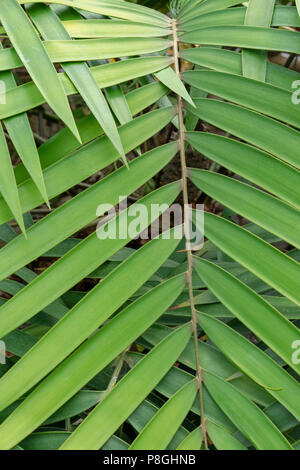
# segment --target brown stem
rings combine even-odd
[[[122,353],[121,353],[118,359],[112,376],[107,388],[101,398],[101,401],[109,394],[116,384],[117,382],[123,366],[126,354],[130,347],[129,345]]]
[[[201,431],[205,449],[208,449],[206,427],[204,411],[203,388],[203,371],[200,362],[199,353],[198,332],[197,328],[198,324],[198,315],[195,307],[192,282],[193,265],[193,261],[191,245],[191,232],[190,230],[191,226],[189,218],[189,211],[187,210],[189,206],[188,183],[185,147],[185,128],[184,123],[182,98],[178,96],[178,102],[179,138],[180,155],[182,179],[182,187],[185,218],[185,227],[187,259],[187,263],[188,267],[187,272],[187,280],[191,310],[192,332],[194,342],[196,369],[196,379],[199,392],[200,411],[201,419]],[[175,18],[172,23],[173,33],[173,46],[175,71],[180,79],[179,43],[178,45],[177,28],[177,24]]]

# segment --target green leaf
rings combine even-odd
[[[22,449],[27,450],[58,450],[62,444],[69,436],[71,432],[63,431],[42,431],[33,433],[25,439],[22,443]],[[112,436],[103,447],[102,450],[127,450],[128,444],[116,436]]]
[[[230,208],[245,218],[261,226],[270,232],[285,240],[294,246],[300,249],[300,225],[299,210],[295,209],[289,205],[270,195],[249,185],[223,175],[205,170],[193,169],[188,170],[190,178],[195,185],[208,195]],[[276,178],[276,174],[273,169],[272,175]]]
[[[1,338],[40,311],[99,266],[130,241],[132,237],[126,233],[124,238],[99,240],[95,232],[60,259],[23,289],[0,309],[0,332]],[[156,149],[130,164],[130,177],[126,181],[127,191],[130,184],[134,185],[129,189],[130,193],[142,181],[146,181],[155,170],[163,167],[165,163],[171,159],[173,154],[170,147],[164,149],[165,153]],[[175,182],[149,194],[136,204],[142,203],[151,208],[151,204],[171,204],[178,194],[179,190],[179,184]],[[116,233],[122,223],[126,227],[136,219],[136,215],[126,212],[111,222],[111,226],[116,228]],[[125,183],[124,175],[126,168],[119,170],[108,182],[113,192],[115,187],[122,189],[121,180]],[[142,232],[153,220],[155,214],[142,221],[140,228]],[[102,188],[103,196],[107,192]],[[59,280],[64,277],[64,284]],[[103,199],[103,203],[111,199]],[[38,295],[43,291],[43,296]],[[123,195],[126,192],[124,187]],[[143,175],[144,180],[140,177]]]
[[[214,344],[234,363],[245,373],[262,386],[267,388],[268,392],[277,399],[281,403],[298,419],[300,418],[300,406],[295,399],[299,392],[300,387],[299,383],[266,354],[252,343],[225,324],[201,312],[199,315],[199,321],[201,326]],[[245,318],[244,311],[238,318]],[[248,322],[250,323],[250,319],[247,319]]]
[[[1,166],[0,179],[0,189],[1,193],[17,222],[23,233],[25,234],[25,229],[17,186],[10,156],[2,125],[2,122],[0,125],[0,162]]]
[[[39,191],[43,199],[50,208],[49,202],[42,171],[38,152],[27,115],[25,114],[21,114],[7,118],[3,121],[16,150],[28,172]],[[3,76],[1,76],[1,80],[3,80]]]
[[[250,49],[269,50],[277,50],[299,54],[300,48],[297,44],[299,35],[298,32],[255,26],[234,26],[223,25],[221,26],[213,26],[192,31],[185,33],[181,36],[181,41],[188,43],[194,43],[206,45],[219,45],[231,47],[242,47]]]
[[[250,0],[247,8],[245,21],[245,25],[264,26],[270,26],[271,24],[274,10],[275,0],[266,0],[263,2],[258,2],[258,0]]]
[[[219,10],[233,6],[242,3],[237,0],[212,0],[206,1],[201,5],[199,5],[202,0],[196,0],[193,2],[189,2],[186,6],[186,8],[182,10],[181,14],[178,16],[185,21],[195,16],[195,7],[197,7],[197,14],[203,14]]]
[[[299,333],[298,329],[275,309],[251,289],[226,271],[210,262],[203,259],[195,258],[196,271],[203,279],[208,287],[229,310],[264,342],[269,346],[295,370],[299,373],[300,369],[299,365],[294,364],[292,359],[293,349],[292,345],[299,337]],[[263,384],[268,388],[280,389],[281,382],[277,383]],[[247,252],[249,248],[245,245]]]
[[[191,107],[190,110],[201,119],[206,121],[278,157],[284,161],[300,169],[299,158],[297,154],[297,149],[300,143],[300,133],[294,129],[260,114],[232,104],[210,99],[195,99],[196,109]],[[281,143],[284,142],[284,147]]]
[[[300,450],[300,440],[299,440],[293,444],[293,448],[296,450]]]
[[[210,393],[214,399],[227,415],[245,436],[252,442],[256,449],[261,450],[292,450],[291,445],[264,413],[253,403],[243,395],[232,385],[224,381],[220,378],[209,373],[205,372],[204,377],[205,383]]]
[[[52,0],[46,3],[64,5],[107,16],[125,19],[127,20],[149,24],[149,18],[152,25],[163,27],[169,26],[170,19],[165,15],[159,12],[141,5],[137,5],[120,0],[107,0],[104,2],[100,2],[92,0]],[[32,3],[41,3],[43,0],[32,0]],[[18,0],[20,4],[27,3],[27,0]]]
[[[125,96],[120,85],[116,85],[106,89],[106,95],[111,107],[113,110],[120,124],[123,125],[131,121],[132,119],[132,115],[128,104]]]
[[[192,48],[184,49],[181,54],[184,59],[204,67],[207,67],[214,70],[238,75],[242,75],[242,54],[239,52],[223,49],[204,46],[200,48]],[[266,82],[278,87],[291,91],[293,82],[300,77],[299,73],[290,69],[283,68],[283,67],[267,61]]]
[[[202,367],[226,379],[234,375],[238,370],[218,351],[213,347],[201,341],[198,342],[199,354],[199,359],[200,357]],[[155,345],[159,342],[171,332],[171,328],[161,325],[155,324],[143,334],[143,339],[145,339],[148,344]],[[196,365],[193,339],[191,340],[186,348],[177,361],[184,364],[190,368],[196,370]],[[185,320],[189,319],[188,315]]]
[[[262,298],[272,305],[288,319],[300,319],[300,314],[299,307],[289,300],[283,297],[276,295],[262,295]],[[201,311],[210,315],[217,318],[233,318],[233,314],[220,303],[214,303],[210,304],[206,303],[203,304],[200,297],[196,296],[195,299],[195,304],[201,304]]]
[[[43,176],[38,152],[30,125],[28,118],[26,114],[21,114],[5,119],[4,121],[7,131],[22,161],[36,185],[45,201],[49,206],[49,203]],[[12,72],[4,72],[0,74],[1,81],[4,83],[6,90],[17,86]],[[2,47],[1,42],[0,44],[0,50]]]
[[[119,194],[120,189],[116,190],[111,184],[111,175],[102,180],[52,212],[33,226],[28,231],[28,241],[19,236],[0,250],[1,268],[0,278],[5,278],[77,231],[90,222],[95,219],[96,212],[98,205],[110,202],[114,204],[119,203]],[[49,168],[52,183],[65,188],[71,187],[111,163],[118,158],[117,152],[107,138],[103,137],[92,142],[67,158]],[[164,108],[142,116],[124,126],[120,131],[121,138],[126,152],[135,148],[171,121],[175,110]],[[140,180],[131,181],[127,168],[125,179],[122,173],[118,173],[119,189],[125,185],[123,194],[128,195],[139,187]],[[129,193],[126,192],[127,180],[135,184],[129,188]],[[170,143],[168,150],[172,147],[172,152],[177,148],[177,143]],[[74,210],[77,215],[74,219]],[[31,191],[27,193],[32,197]],[[82,161],[86,162],[84,167]],[[47,176],[45,171],[45,181]]]
[[[40,432],[34,433],[27,437],[21,444],[24,450],[57,450],[62,444],[69,436],[71,432],[61,431],[48,431],[46,432]]]
[[[210,438],[214,444],[217,450],[247,450],[247,448],[231,434],[224,428],[214,423],[213,421],[207,420],[206,425],[207,430]]]
[[[42,43],[52,62],[66,62],[114,58],[131,56],[160,51],[166,49],[173,44],[168,39],[154,38],[123,38],[121,42],[118,38],[82,39],[72,41],[60,22],[60,30],[63,28],[64,33],[61,32],[59,40],[54,39],[45,41]],[[5,70],[15,68],[22,67],[23,63],[13,48],[9,49],[3,49],[0,53],[0,69]],[[36,21],[36,14],[34,14],[35,22],[43,34],[44,37],[49,38],[53,37],[57,38],[57,34],[49,34],[48,30],[41,23]],[[77,79],[75,84],[72,75],[71,79],[76,87],[80,85],[82,89],[82,85]],[[65,69],[68,75],[70,75],[69,70]]]
[[[67,40],[54,41],[54,40],[45,42],[45,47],[51,59],[55,62],[65,62],[75,60],[89,60],[124,57],[151,53],[167,49],[172,45],[172,41],[166,39],[156,38],[122,38],[121,42],[118,38],[105,38],[103,39],[84,39],[75,41]]]
[[[64,68],[67,74],[77,89],[111,141],[122,157],[124,162],[127,163],[122,145],[115,122],[108,105],[89,68],[86,63],[74,63],[70,63],[64,64]],[[44,38],[50,40],[50,44],[53,44],[55,39],[69,40],[69,44],[73,44],[71,38],[61,23],[59,19],[51,9],[45,5],[35,5],[27,10],[30,17]]]
[[[155,75],[162,83],[173,91],[187,101],[190,105],[195,106],[192,99],[188,93],[185,87],[174,71],[171,67],[167,68],[155,73]]]
[[[198,427],[188,434],[188,435],[179,445],[176,450],[181,450],[179,451],[188,450],[199,450],[201,446],[202,442],[202,435],[201,428]]]
[[[205,228],[206,236],[223,251],[278,291],[289,298],[298,305],[300,305],[300,295],[297,282],[299,270],[299,263],[284,254],[255,235],[227,220],[210,213],[205,213]],[[268,260],[267,264],[265,260]]]
[[[138,407],[128,418],[128,422],[139,434],[142,430],[147,424],[154,416],[159,410],[159,406],[154,405],[153,402],[146,399]],[[184,426],[180,426],[178,430],[167,447],[167,449],[175,449],[178,443],[181,442],[188,433]]]
[[[154,26],[150,24],[132,22],[121,20],[94,19],[90,20],[71,20],[63,21],[63,25],[72,38],[97,38],[106,37],[111,38],[118,37],[116,38],[143,37],[159,37],[171,35],[171,29]]]
[[[0,382],[0,390],[7,387],[13,387],[15,392],[0,396],[4,399],[0,404],[1,410],[7,406],[7,400],[15,400],[29,389],[49,372],[102,324],[116,310],[147,281],[167,258],[168,250],[175,247],[180,242],[176,238],[171,240],[155,239],[133,254],[117,267],[100,283],[69,311],[14,367],[10,369],[9,374],[5,375]],[[145,264],[154,254],[158,256],[146,269]],[[46,364],[40,362],[41,354],[45,354],[49,359]],[[21,382],[14,382],[14,378],[20,374],[25,378]],[[130,274],[133,264],[135,268],[136,278],[132,279]],[[57,346],[57,340],[64,334],[64,342]],[[95,308],[99,301],[101,297],[101,307]],[[55,348],[55,354],[50,351]],[[123,294],[120,295],[120,288]]]
[[[7,349],[10,353],[15,355],[19,357],[23,356],[37,341],[38,339],[23,331],[15,330],[3,338]]]
[[[224,355],[218,350],[202,341],[199,341],[199,360],[200,358],[202,368],[219,376],[229,381],[233,381],[234,385],[247,396],[257,403],[266,406],[273,402],[273,399],[267,390],[262,388],[254,381],[245,376],[240,374],[238,368],[226,359]],[[154,325],[142,335],[144,340],[145,337],[146,343],[139,341],[137,342],[143,346],[148,346],[148,343],[155,345],[169,333],[172,329],[159,325]],[[194,347],[192,339],[185,350],[178,359],[178,362],[187,366],[192,369],[196,370]],[[209,411],[207,408],[206,411],[209,417]],[[187,314],[186,319],[189,318]]]
[[[13,442],[21,440],[50,416],[99,372],[105,367],[119,354],[126,348],[152,323],[161,315],[164,310],[180,293],[184,285],[184,277],[180,275],[160,285],[139,299],[121,312],[84,343],[43,381],[0,427],[0,435],[3,429],[8,441],[3,444],[9,447],[14,446]],[[32,413],[32,403],[39,403],[39,408],[35,408],[36,413]],[[17,435],[13,421],[17,422],[21,425]],[[12,423],[12,432],[5,432],[4,428]],[[68,375],[68,381],[61,380]],[[25,414],[27,417],[24,421]]]
[[[46,420],[44,424],[46,425],[59,422],[73,417],[81,413],[94,407],[100,400],[103,392],[99,391],[89,390],[81,390],[58,410],[51,416]]]
[[[213,94],[263,113],[297,127],[300,127],[300,122],[298,108],[292,103],[292,93],[274,86],[244,77],[213,71],[189,71],[183,73],[185,80],[191,85],[204,90],[209,93]]]
[[[264,82],[266,78],[267,62],[267,51],[257,51],[244,49],[242,53],[243,75],[249,78],[259,80]],[[260,0],[249,0],[244,25],[268,27],[271,25],[273,13],[274,12],[275,0],[267,0],[262,3]]]
[[[65,93],[59,80],[55,69],[49,58],[47,53],[34,28],[26,14],[19,4],[17,0],[7,0],[0,3],[0,16],[1,22],[7,33],[11,42],[25,67],[45,99],[57,114],[68,126],[77,138],[80,139],[76,125]],[[17,23],[17,28],[12,26]]]
[[[133,442],[129,448],[131,450],[164,450],[169,443],[187,414],[189,412],[197,393],[197,388],[195,379],[184,386],[170,398],[148,423]]]
[[[247,8],[243,7],[237,7],[235,8],[225,9],[197,16],[186,21],[180,21],[180,29],[186,31],[190,31],[204,27],[222,25],[242,25],[244,24]],[[272,19],[272,26],[283,26],[298,27],[300,26],[300,22],[296,7],[276,5]]]
[[[193,379],[194,375],[174,366],[158,384],[155,389],[157,392],[168,398],[169,398],[182,386]],[[203,390],[205,410],[205,416],[217,423],[225,427],[233,433],[236,429],[236,428],[211,398],[204,386]],[[131,352],[128,352],[126,356],[126,362],[132,367],[143,358],[143,354]],[[200,414],[199,403],[196,399],[191,411],[199,416]]]
[[[43,170],[53,164],[62,158],[78,149],[80,145],[68,128],[64,128],[54,135],[43,144],[38,149]],[[154,82],[136,89],[125,95],[126,100],[131,114],[136,115],[141,111],[154,103],[167,93],[167,88],[158,82]],[[102,135],[103,131],[92,114],[78,120],[77,123],[83,145],[94,139]],[[21,163],[15,169],[16,180],[19,185],[30,177]],[[0,219],[2,224],[5,209],[0,201]]]
[[[128,80],[152,73],[168,66],[172,61],[171,57],[151,56],[147,57],[124,60],[112,63],[91,67],[91,71],[99,87],[103,88],[124,82]],[[0,108],[0,120],[31,109],[45,103],[45,99],[33,82],[30,82],[6,91],[5,98],[0,94],[0,99],[6,104],[2,104]],[[67,94],[69,95],[76,94],[77,90],[69,79],[66,74],[60,73],[59,77]]]
[[[65,450],[72,449],[99,449],[107,439],[133,411],[139,404],[150,392],[166,373],[180,354],[190,337],[191,332],[190,327],[190,323],[176,330],[157,346],[147,355],[125,376],[84,421],[64,444],[61,449]],[[113,416],[111,412],[114,408],[118,411]]]
[[[197,150],[212,160],[225,167],[237,174],[285,200],[300,210],[300,194],[299,190],[300,184],[300,176],[298,171],[280,160],[274,158],[266,153],[237,141],[215,134],[200,132],[186,132],[188,142]],[[286,186],[286,181],[290,182]],[[272,173],[272,178],[269,177]],[[258,173],[257,168],[260,169]]]

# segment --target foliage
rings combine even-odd
[[[284,6],[273,0],[191,0],[171,2],[169,16],[147,1],[140,5],[120,0],[51,0],[46,3],[36,0],[8,0],[0,3],[1,34],[4,46],[0,51],[1,109],[0,239],[4,242],[0,252],[0,335],[8,351],[6,364],[0,365],[0,449],[226,449],[299,449],[299,339],[300,183],[298,150],[300,139],[299,107],[295,102],[295,83],[300,80],[299,72],[273,61],[281,51],[289,65],[299,53],[300,18],[296,6]],[[169,239],[161,235],[141,246],[129,237],[99,240],[94,224],[98,204],[118,204],[120,196],[137,196],[132,205],[172,204],[176,199],[188,204],[190,183],[197,187],[197,200],[205,203],[205,244],[194,253],[189,242],[172,236],[177,229],[172,227]],[[39,146],[30,125],[37,109],[66,125]],[[156,179],[180,150],[181,179],[152,189]],[[122,227],[133,220],[127,208],[108,223]],[[190,154],[203,164],[201,168],[186,167]],[[14,169],[9,153],[14,147],[21,161]],[[31,216],[41,206],[48,214],[36,222]],[[105,176],[92,184],[85,181],[106,169]],[[149,218],[139,228],[141,233],[154,221]],[[45,263],[39,276],[35,268],[40,259]],[[55,206],[57,197],[73,194]],[[72,193],[79,184],[87,189]]]

